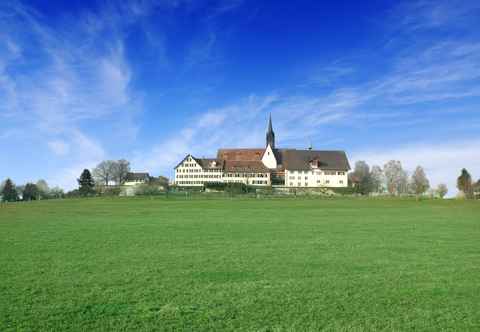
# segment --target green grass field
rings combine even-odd
[[[246,330],[250,331],[317,330],[431,330],[480,331],[480,202],[340,199],[210,200],[118,199],[60,200],[0,205],[0,331],[89,330]]]

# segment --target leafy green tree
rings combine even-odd
[[[24,188],[22,196],[23,196],[23,200],[26,201],[36,200],[39,198],[40,194],[40,192],[38,188],[35,184],[31,183],[27,183]]]
[[[7,179],[4,184],[2,191],[2,201],[7,202],[13,202],[18,201],[18,194],[16,190],[15,186],[11,179]]]
[[[78,191],[81,196],[89,196],[94,194],[95,192],[95,183],[89,170],[88,169],[84,169],[80,177],[77,181],[78,181],[79,187]]]
[[[473,193],[472,178],[469,172],[464,168],[463,168],[461,172],[461,174],[457,179],[457,189],[464,193],[466,198],[471,198],[473,197]]]

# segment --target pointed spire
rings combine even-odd
[[[268,125],[268,129],[266,135],[266,146],[268,146],[270,145],[273,150],[275,147],[275,135],[273,130],[272,123],[271,113],[270,113]]]
[[[273,132],[272,123],[271,112],[269,115],[268,131],[269,132]]]

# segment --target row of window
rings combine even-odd
[[[324,183],[326,185],[330,184],[330,180],[325,180]],[[344,184],[344,182],[345,181],[341,180],[337,182],[340,184]],[[302,185],[301,182],[298,182],[297,185],[299,187],[303,186]],[[295,183],[291,182],[290,181],[289,186],[294,186],[294,184]],[[320,185],[321,183],[321,181],[319,180],[317,180],[317,185]],[[308,187],[308,183],[305,183],[304,186],[307,187]]]
[[[343,171],[323,171],[323,174],[328,175],[344,175],[347,173]],[[311,171],[288,171],[289,173],[296,174],[311,174]],[[315,174],[320,175],[322,174],[322,171],[315,171]]]
[[[177,174],[176,178],[214,178],[219,179],[223,177],[220,175],[208,175],[210,174],[204,175],[196,175],[198,174],[192,175],[181,175]]]
[[[195,173],[202,172],[202,169],[197,168],[193,169],[184,169],[178,168],[177,171],[179,173]]]
[[[291,180],[295,180],[295,176],[289,176],[290,181]],[[308,176],[305,176],[305,181],[309,180],[308,179]],[[298,176],[297,179],[300,180],[301,180],[301,176]]]
[[[196,173],[200,172],[213,173],[218,173],[223,171],[219,169],[206,169],[196,168],[192,169],[184,168],[177,168],[177,173]]]
[[[250,183],[252,184],[263,185],[267,185],[268,183],[268,181],[260,180],[254,180]]]
[[[252,177],[261,178],[268,178],[268,174],[258,173],[228,173],[224,174],[224,177],[243,177],[254,178]]]
[[[179,185],[198,185],[203,184],[206,182],[204,181],[196,181],[181,180],[175,182]],[[268,185],[268,181],[264,180],[254,180],[250,182],[250,184],[255,185]],[[243,183],[243,181],[241,180],[230,180],[226,182],[235,183]]]
[[[201,181],[177,181],[177,184],[184,185],[201,185],[205,182]]]

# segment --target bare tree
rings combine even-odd
[[[408,186],[408,180],[407,173],[403,169],[400,161],[391,160],[384,165],[384,173],[388,192],[392,195],[396,195],[407,192]]]
[[[436,190],[439,196],[443,199],[447,193],[448,191],[447,185],[442,183],[437,186],[437,190]]]
[[[123,159],[114,162],[112,179],[116,182],[117,185],[121,185],[125,180],[127,175],[130,171],[130,164],[127,160]]]
[[[383,193],[384,189],[385,178],[381,167],[377,165],[373,165],[371,169],[370,175],[371,181],[371,188],[373,192],[379,193]]]
[[[100,163],[93,169],[92,173],[94,178],[97,183],[101,183],[107,186],[111,183],[110,182],[114,180],[115,165],[115,161],[109,160],[107,160]]]
[[[417,197],[418,198],[422,194],[423,194],[429,189],[430,185],[423,168],[421,166],[417,166],[413,174],[412,175],[410,184],[413,192]]]

